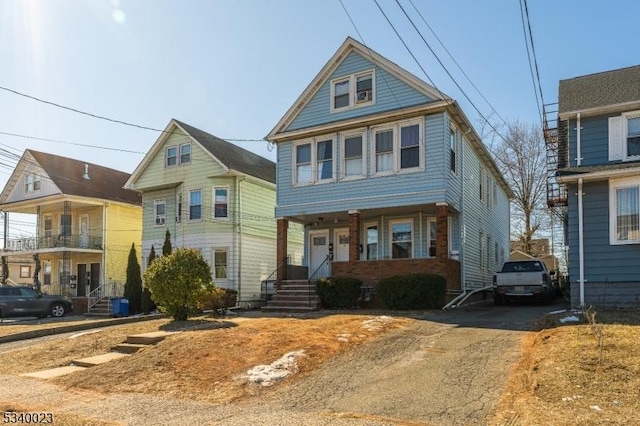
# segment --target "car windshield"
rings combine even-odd
[[[539,272],[544,271],[541,262],[537,261],[529,261],[527,262],[509,262],[505,263],[503,267],[502,272]]]

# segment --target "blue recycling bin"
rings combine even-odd
[[[128,316],[129,312],[129,301],[125,298],[121,298],[115,297],[111,299],[111,304],[113,315],[116,317],[123,317]]]

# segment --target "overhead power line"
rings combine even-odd
[[[526,45],[527,57],[529,65],[537,107],[539,112],[541,122],[542,124],[544,119],[543,116],[544,100],[540,80],[539,71],[533,38],[528,10],[527,0],[520,0],[520,7],[525,45]]]
[[[13,89],[2,86],[0,86],[0,90],[1,90],[42,103],[59,108],[94,118],[131,127],[162,133],[168,133],[161,129],[141,125],[96,114],[70,107],[54,102],[42,99],[35,96],[29,95]],[[231,138],[220,138],[227,141],[240,142],[264,142],[264,139],[253,139]]]

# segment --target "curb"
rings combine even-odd
[[[55,327],[18,333],[4,336],[0,336],[0,344],[36,338],[65,333],[105,327],[122,324],[139,322],[156,319],[160,319],[165,317],[165,315],[148,315],[150,316],[129,317],[105,320],[97,322],[88,322],[85,324],[78,324],[66,326]]]

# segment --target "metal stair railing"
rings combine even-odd
[[[289,266],[290,261],[290,257],[287,256],[266,279],[261,281],[261,298],[265,300],[271,300],[272,296],[277,292],[277,275],[280,270],[284,268]]]
[[[332,258],[331,254],[328,254],[321,264],[318,266],[310,276],[308,280],[309,285],[308,288],[308,297],[309,303],[311,303],[312,289],[313,288],[312,284],[322,278],[328,277],[330,274],[331,257]]]

